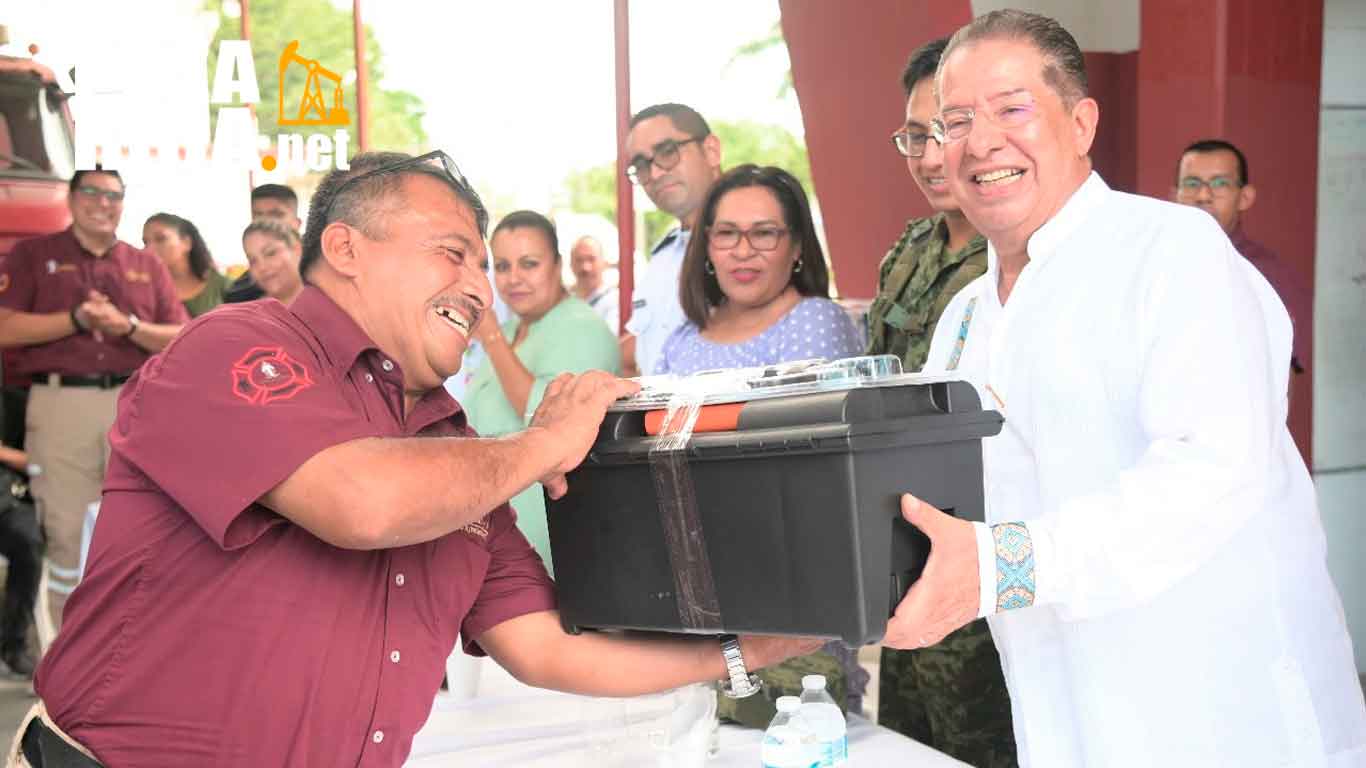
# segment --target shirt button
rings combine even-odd
[[[393,370],[394,364],[390,360],[386,359],[382,361],[381,366],[385,372],[389,372]]]
[[[391,651],[390,658],[391,662],[395,663],[399,663],[401,656],[400,652],[397,650]]]
[[[400,573],[395,576],[395,582],[397,586],[402,587],[405,582],[405,577],[403,573]]]
[[[376,730],[372,736],[372,741],[377,744],[381,743],[384,738],[384,734],[382,730]]]
[[[367,372],[364,377],[367,383],[373,383],[374,379],[373,375]]]

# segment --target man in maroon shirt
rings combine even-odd
[[[529,685],[597,695],[632,695],[725,676],[727,667],[714,639],[564,633],[558,620],[552,583],[504,501],[537,480],[555,497],[565,493],[565,473],[584,459],[608,405],[637,386],[599,371],[556,379],[524,432],[496,439],[477,439],[442,384],[460,365],[472,329],[492,299],[482,270],[487,213],[444,152],[418,158],[381,152],[360,156],[322,182],[313,200],[301,269],[309,286],[293,303],[226,306],[200,317],[129,382],[120,397],[104,498],[84,580],[70,599],[67,626],[39,667],[35,686],[41,702],[20,730],[25,754],[83,745],[101,764],[113,766],[399,766],[428,714],[457,636],[468,654],[491,656]],[[744,637],[744,660],[760,665],[815,648],[819,641]]]
[[[0,346],[21,348],[14,371],[33,378],[28,406],[25,449],[43,472],[32,479],[32,489],[47,538],[50,606],[54,625],[61,626],[64,604],[76,581],[83,524],[88,504],[99,500],[108,454],[107,434],[113,420],[119,387],[150,355],[166,346],[188,319],[165,266],[156,256],[117,239],[115,232],[122,214],[124,187],[116,171],[77,171],[70,182],[69,201],[73,224],[63,232],[19,242],[0,264]]]
[[[1242,227],[1242,217],[1256,202],[1256,188],[1250,183],[1246,157],[1234,144],[1223,140],[1212,139],[1194,142],[1184,150],[1179,161],[1175,201],[1206,210],[1215,218],[1239,252],[1262,273],[1284,303],[1293,323],[1309,316],[1312,304],[1312,292],[1290,264],[1281,259],[1269,248],[1248,238]],[[1296,328],[1292,344],[1292,371],[1302,373],[1310,360],[1310,335]]]

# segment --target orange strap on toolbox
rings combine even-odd
[[[739,416],[745,403],[732,403],[703,406],[699,411],[696,422],[693,428],[693,433],[708,432],[731,431],[737,429]],[[648,411],[645,416],[645,430],[647,435],[658,436],[663,426],[666,409]]]

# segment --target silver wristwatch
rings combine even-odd
[[[748,672],[742,656],[738,637],[731,633],[718,636],[730,681],[722,683],[721,692],[728,697],[734,699],[745,698],[759,692],[763,683],[758,675]]]

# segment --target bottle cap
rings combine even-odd
[[[824,675],[814,674],[804,676],[801,681],[804,689],[809,690],[824,690],[826,687],[826,679]]]
[[[799,709],[801,702],[798,696],[783,696],[778,698],[776,705],[777,712],[791,712]]]

